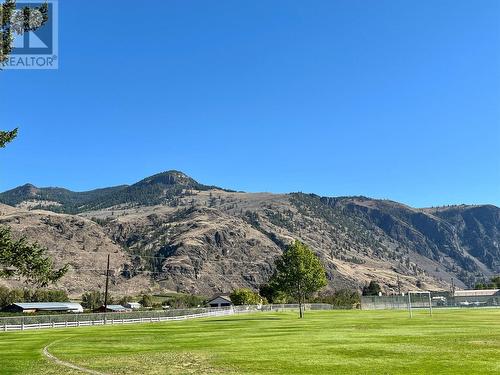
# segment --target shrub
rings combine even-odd
[[[261,298],[259,294],[249,289],[243,288],[241,289],[237,289],[233,291],[230,295],[231,302],[235,305],[255,305],[261,303]]]
[[[272,303],[277,304],[288,303],[293,302],[291,298],[284,293],[276,289],[270,284],[265,284],[260,286],[259,291],[260,296],[264,299],[266,303]]]
[[[206,298],[199,296],[187,294],[177,294],[166,299],[165,303],[175,309],[184,308],[188,308],[202,306],[205,304]]]
[[[345,308],[349,309],[356,308],[360,305],[360,296],[358,292],[346,289],[341,289],[336,291],[332,294],[325,294],[318,296],[315,300],[315,302],[323,303],[327,303],[339,308]]]
[[[382,291],[380,286],[377,282],[372,280],[367,286],[363,287],[363,291],[362,292],[363,296],[377,296]]]
[[[82,306],[87,309],[94,310],[98,308],[103,305],[104,305],[105,301],[104,300],[104,294],[98,291],[99,290],[94,290],[84,293],[82,296]],[[113,304],[113,299],[112,297],[108,295],[108,299],[107,303],[109,304]]]
[[[145,294],[144,294],[139,302],[143,307],[152,307],[153,305],[153,298],[151,295]]]

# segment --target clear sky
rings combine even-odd
[[[76,191],[133,182],[162,170],[179,169],[201,182],[239,190],[280,192],[303,191],[332,196],[360,195],[397,200],[417,207],[461,203],[491,203],[500,206],[500,0],[423,0],[413,1],[299,0],[149,0],[59,0],[60,67],[58,71],[0,71],[0,128],[20,127],[19,139],[0,152],[0,191],[30,182],[38,186],[63,186]]]

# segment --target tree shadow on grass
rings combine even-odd
[[[250,318],[234,318],[216,319],[212,319],[204,321],[202,322],[204,323],[219,322],[228,322],[249,321],[271,321],[282,320],[282,318],[278,317],[254,317]]]

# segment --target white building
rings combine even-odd
[[[131,309],[139,309],[143,306],[140,303],[136,302],[129,302],[125,304],[124,303],[124,307]]]

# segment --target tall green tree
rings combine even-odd
[[[298,302],[299,306],[299,315],[302,319],[304,314],[303,309],[304,302],[322,288],[327,285],[327,281],[325,271],[319,259],[311,250],[307,245],[299,241],[294,241],[284,252],[282,256],[276,261],[276,270],[270,281],[270,283],[274,289],[284,292]]]

